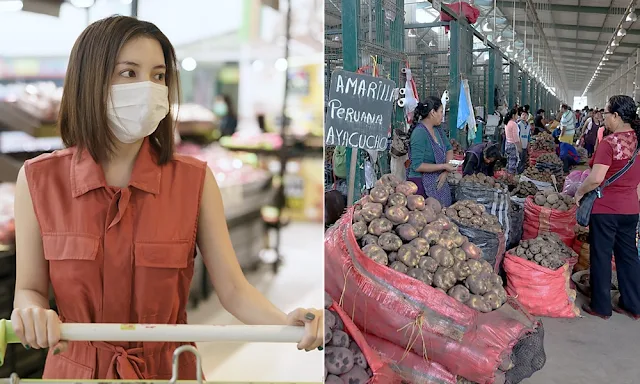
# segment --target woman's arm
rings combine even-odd
[[[49,309],[49,283],[48,264],[44,257],[40,231],[37,219],[34,210],[23,166],[19,173],[16,184],[14,209],[15,213],[16,251],[16,275],[14,307],[22,309],[31,308],[38,308]]]
[[[320,310],[299,308],[288,314],[275,307],[269,300],[247,281],[241,269],[232,246],[226,222],[220,190],[211,171],[207,166],[200,206],[197,235],[197,242],[201,252],[215,290],[223,307],[244,324],[253,325],[279,325],[304,326],[305,334],[302,340],[297,345],[298,349],[313,350],[323,345],[324,329],[324,311]]]
[[[452,149],[451,149],[449,149],[446,153],[446,163],[449,163],[452,159],[453,161],[454,153]]]
[[[223,307],[244,324],[253,325],[287,325],[287,315],[277,308],[247,281],[237,260],[229,235],[220,191],[211,170],[207,168],[200,208],[197,235],[197,242],[215,290]]]

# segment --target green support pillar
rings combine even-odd
[[[521,103],[522,105],[527,104],[527,95],[528,77],[527,73],[523,71],[522,73],[521,84],[521,93],[520,97]]]
[[[529,97],[526,104],[529,104],[532,109],[535,103],[535,95],[537,83],[537,81],[535,78],[531,78],[531,82],[529,92]]]
[[[450,71],[449,76],[449,112],[447,119],[449,133],[449,137],[456,139],[460,143],[457,127],[458,104],[460,85],[459,51],[460,43],[460,26],[458,21],[451,21],[449,33],[450,35],[450,43],[449,67]]]
[[[509,65],[509,73],[508,100],[509,108],[513,108],[516,103],[516,91],[517,71],[517,67],[514,63],[510,62]]]
[[[497,67],[501,67],[501,60],[499,60],[498,55],[495,48],[489,48],[488,76],[487,87],[487,115],[495,113],[495,97],[496,77],[496,73]]]
[[[396,52],[403,52],[404,48],[404,14],[401,12],[396,12],[395,20],[392,21],[390,25],[390,49]],[[397,60],[391,60],[390,79],[394,81],[397,87],[403,86],[400,83],[400,73],[401,63]],[[395,118],[392,124],[392,128],[402,127],[406,122],[404,115],[404,110],[396,105]],[[395,0],[397,9],[404,9],[404,0]],[[382,0],[376,0],[377,3],[380,3],[380,8],[382,8]],[[379,6],[376,3],[376,9]]]
[[[359,30],[360,2],[352,1],[343,1],[341,5],[342,11],[342,33],[343,55],[343,70],[355,72],[359,67],[359,46],[358,42]],[[348,178],[351,173],[352,164],[351,157],[356,156],[355,173],[355,179],[352,197],[348,195],[348,200],[353,202],[358,201],[361,197],[365,188],[364,165],[364,157],[363,152],[355,148],[347,148],[347,172]]]

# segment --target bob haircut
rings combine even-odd
[[[169,90],[169,112],[150,136],[150,142],[156,153],[159,166],[172,160],[175,146],[174,139],[174,121],[172,115],[172,106],[179,102],[179,81],[175,50],[169,40],[154,24],[125,16],[112,16],[95,22],[86,28],[76,41],[71,52],[61,101],[58,124],[63,142],[67,147],[76,146],[79,151],[86,150],[97,163],[108,160],[114,154],[116,139],[108,125],[107,112],[107,105],[111,87],[111,83],[118,56],[123,46],[132,39],[145,37],[157,40],[162,47],[166,68],[165,82]]]

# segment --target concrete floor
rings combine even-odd
[[[635,347],[640,344],[639,324],[628,317],[614,312],[609,321],[585,314],[583,318],[571,319],[561,319],[543,318],[545,333],[545,348],[547,359],[545,367],[540,371],[535,373],[530,379],[524,380],[521,384],[640,384],[640,366],[639,351]],[[587,299],[581,295],[578,299],[579,307]]]

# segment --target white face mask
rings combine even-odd
[[[133,143],[152,134],[157,128],[160,121],[166,117],[169,111],[168,92],[169,87],[146,81],[128,84],[112,85],[107,107],[107,114],[110,128],[118,140],[124,143]]]

